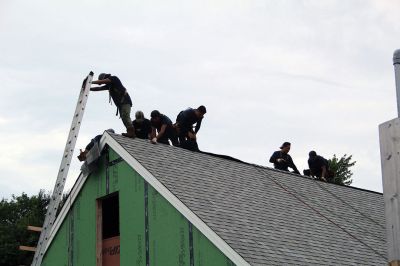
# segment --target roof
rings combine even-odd
[[[386,243],[383,194],[379,193],[322,182],[290,173],[195,152],[161,144],[153,145],[141,139],[130,139],[117,135],[110,136],[134,158],[246,261],[252,265],[280,265],[284,264],[323,265],[378,265],[387,263],[386,254]]]
[[[117,135],[104,133],[101,143],[101,147],[107,144],[112,148],[140,174],[230,259],[238,265],[280,265],[285,264],[308,265],[379,265],[387,263],[383,194],[380,193],[317,181],[310,178],[247,163],[227,157],[188,151],[180,148],[161,144],[155,145],[141,139],[131,139]],[[53,237],[70,206],[66,204],[57,219],[52,233]],[[70,194],[75,196],[85,181],[78,180],[77,185]]]

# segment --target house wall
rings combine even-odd
[[[154,189],[135,171],[127,163],[115,161],[120,157],[110,149],[108,155],[102,156],[99,169],[89,177],[46,253],[41,265],[96,265],[96,200],[114,192],[119,192],[120,219],[120,257],[121,265],[167,265],[234,265],[231,261],[220,251],[199,231],[164,198]],[[107,162],[118,162],[113,165],[105,166]]]

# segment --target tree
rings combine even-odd
[[[329,165],[329,169],[335,173],[334,178],[332,182],[333,183],[341,185],[351,185],[352,181],[353,181],[352,178],[353,172],[349,169],[356,164],[356,161],[352,161],[352,155],[347,156],[347,154],[344,154],[340,159],[334,154],[332,159],[328,159]]]
[[[21,251],[18,249],[19,245],[36,246],[39,237],[39,233],[26,230],[28,225],[38,226],[42,226],[46,212],[46,208],[49,202],[50,196],[41,190],[38,194],[30,197],[24,193],[20,196],[12,195],[11,200],[2,199],[0,202],[0,265],[8,266],[23,265],[30,265],[33,258],[33,252]]]
[[[40,190],[38,194],[30,197],[25,192],[20,196],[12,195],[12,199],[9,201],[3,198],[0,202],[0,265],[5,266],[26,265],[30,265],[33,259],[34,252],[22,251],[18,250],[20,245],[36,247],[40,234],[40,233],[28,231],[26,226],[30,225],[42,227],[50,198],[50,194],[46,194],[44,190]],[[64,192],[57,211],[57,216],[67,199],[68,194]]]

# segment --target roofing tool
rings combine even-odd
[[[88,76],[84,80],[80,91],[78,100],[72,121],[68,137],[63,154],[57,178],[47,210],[44,222],[34,257],[32,264],[33,266],[40,265],[44,254],[50,232],[55,220],[57,211],[62,195],[69,169],[76,143],[85,109],[86,103],[87,102],[94,73],[90,72]]]

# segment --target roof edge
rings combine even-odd
[[[201,151],[202,154],[206,154],[207,155],[217,157],[226,160],[233,161],[244,164],[262,168],[265,169],[274,171],[299,177],[311,180],[318,182],[320,182],[327,183],[304,175],[293,173],[294,172],[280,170],[270,167],[247,162],[241,160],[230,156]],[[330,183],[328,184],[344,187],[373,193],[381,195],[384,193],[380,192],[366,189],[352,186],[336,184],[337,183]]]

